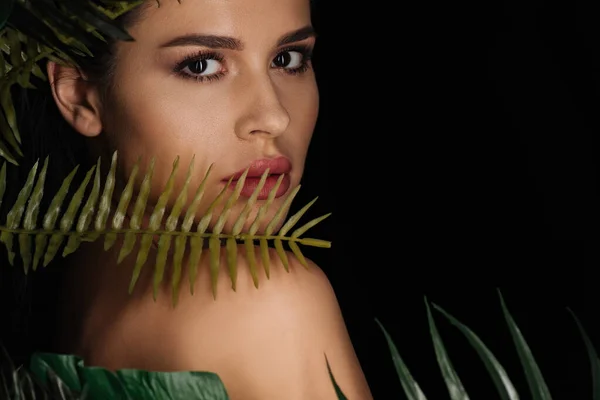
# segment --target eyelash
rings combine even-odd
[[[185,79],[191,79],[200,82],[206,82],[215,81],[224,76],[225,72],[220,72],[210,75],[203,76],[193,75],[184,71],[192,63],[205,60],[214,60],[219,62],[223,62],[224,56],[218,52],[210,51],[200,51],[187,57],[177,64],[173,71],[175,73]],[[313,51],[309,46],[296,45],[285,48],[278,53],[276,57],[283,53],[292,52],[296,52],[300,53],[302,57],[302,61],[300,66],[292,69],[281,67],[276,67],[277,69],[281,69],[290,75],[298,75],[305,72],[310,68],[312,59]]]

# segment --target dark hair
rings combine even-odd
[[[8,211],[14,202],[31,168],[39,160],[40,166],[49,157],[48,170],[41,210],[45,210],[64,179],[76,165],[80,165],[79,174],[71,185],[75,188],[83,174],[92,164],[85,141],[89,140],[75,131],[58,110],[48,83],[31,77],[36,89],[25,89],[15,84],[10,90],[17,114],[17,121],[22,141],[21,145],[24,157],[20,158],[18,167],[7,164],[7,189],[0,208],[0,223],[5,223]],[[32,353],[39,351],[53,351],[57,324],[60,287],[64,274],[60,264],[62,258],[59,254],[47,268],[38,267],[38,271],[25,274],[19,256],[15,257],[15,267],[9,266],[5,245],[0,244],[0,345],[5,348],[15,365],[27,364]],[[95,56],[75,60],[91,82],[97,84],[103,97],[109,93],[112,87],[115,62],[115,41],[109,42],[91,50]],[[139,22],[145,10],[156,3],[148,1],[116,19],[125,29]]]

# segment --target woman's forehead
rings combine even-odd
[[[179,37],[198,35],[208,35],[232,38],[241,42],[246,50],[268,51],[277,47],[282,37],[311,26],[311,13],[310,0],[181,0],[181,4],[176,0],[160,0],[160,8],[156,5],[155,0],[147,0],[137,22],[128,27],[128,31],[135,39],[134,43],[125,44],[124,47],[132,49],[131,45],[139,51],[157,52],[167,43]]]
[[[300,28],[310,22],[310,0],[180,0],[159,0],[159,7],[155,0],[147,0],[142,6],[142,17],[140,21],[143,26],[145,22],[152,25],[152,29],[161,32],[166,32],[184,29],[209,30],[220,30],[218,34],[242,32],[251,30],[256,31],[272,31],[278,28],[285,30]]]

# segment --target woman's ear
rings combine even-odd
[[[65,66],[52,61],[48,61],[47,66],[47,73],[53,97],[61,113],[67,122],[71,124],[74,129],[83,135],[89,137],[94,137],[99,135],[102,130],[101,111],[101,104],[98,89],[96,86],[86,80],[86,76],[76,67]]]

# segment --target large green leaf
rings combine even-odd
[[[86,392],[88,400],[103,400],[108,399],[121,400],[146,400],[150,399],[173,400],[228,400],[229,396],[220,378],[216,374],[209,372],[186,371],[178,372],[153,372],[131,369],[123,369],[113,372],[100,367],[88,367],[84,365],[82,358],[72,355],[65,355],[45,353],[37,353],[32,356],[30,368],[33,374],[45,385],[52,384],[52,372],[64,383],[69,390],[77,392]]]

